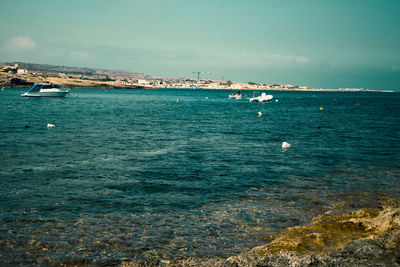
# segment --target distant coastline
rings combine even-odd
[[[310,88],[306,86],[302,86],[287,84],[260,84],[252,82],[247,83],[206,79],[153,77],[142,73],[126,71],[106,69],[99,69],[57,66],[38,64],[15,62],[13,63],[0,63],[0,87],[13,88],[26,88],[31,86],[36,83],[48,82],[62,88],[83,88],[116,89],[152,89],[171,88],[194,89],[213,89],[236,90],[247,90],[252,91],[256,90],[281,91],[341,92],[395,92],[391,90],[374,90],[359,88],[342,88],[336,89]]]

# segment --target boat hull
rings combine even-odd
[[[270,102],[273,100],[271,99],[266,99],[262,100],[258,99],[253,99],[253,98],[248,101],[253,102]]]
[[[238,100],[243,99],[243,96],[239,95],[241,96],[236,95],[232,96],[230,94],[229,99],[233,99]]]
[[[60,91],[58,92],[27,92],[21,95],[23,97],[64,97],[70,92],[68,91]]]
[[[249,101],[252,102],[268,102],[272,101],[273,97],[272,95],[267,95],[264,93],[261,94],[263,95],[256,97],[250,98]]]

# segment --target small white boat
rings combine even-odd
[[[69,89],[63,89],[57,88],[53,86],[49,83],[38,83],[33,85],[33,87],[26,92],[21,95],[23,97],[64,97],[69,93]]]
[[[235,94],[233,93],[229,95],[229,99],[233,99],[238,100],[246,98],[246,95],[243,95],[239,90],[239,92]]]
[[[243,99],[243,96],[241,95],[229,95],[229,99],[237,99],[235,100]]]
[[[267,102],[272,100],[273,98],[273,96],[271,95],[266,95],[266,93],[262,93],[261,96],[255,97],[249,99],[250,102]]]

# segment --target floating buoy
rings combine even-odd
[[[207,101],[208,97],[208,96],[206,96],[205,98]]]
[[[176,102],[179,102],[179,98],[177,98]]]
[[[276,99],[275,102],[278,102],[280,100]]]
[[[290,148],[291,146],[292,145],[286,142],[283,142],[282,144],[282,148]]]
[[[262,112],[260,110],[258,113],[258,117],[261,117],[262,116]]]
[[[323,107],[320,107],[320,110],[323,110]]]
[[[47,128],[54,128],[57,127],[53,124],[48,123],[47,126]]]

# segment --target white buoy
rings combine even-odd
[[[258,113],[258,117],[261,117],[262,116],[262,112],[260,110]]]
[[[278,102],[280,100],[276,99],[275,102]]]
[[[206,96],[205,99],[208,100],[208,96]]]
[[[48,123],[47,126],[47,128],[54,128],[57,127],[53,124]]]
[[[282,148],[290,148],[291,146],[292,145],[286,142],[283,142],[282,144]]]

